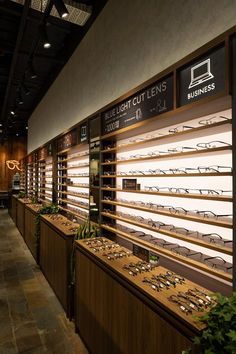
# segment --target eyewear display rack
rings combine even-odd
[[[57,157],[57,202],[60,210],[65,213],[71,218],[74,219],[80,223],[88,219],[89,213],[89,147],[87,143],[83,143],[71,148],[58,152]]]
[[[52,191],[53,183],[53,160],[51,156],[49,156],[44,159],[40,159],[38,162],[38,200],[44,203],[52,203],[52,199],[53,195]]]
[[[29,197],[32,196],[36,196],[37,194],[37,187],[38,189],[37,182],[37,163],[33,160],[27,163],[27,194]]]
[[[105,234],[109,232],[158,254],[170,258],[191,268],[230,283],[232,282],[232,231],[233,227],[232,216],[232,138],[231,109],[191,119],[191,110],[187,120],[173,125],[175,118],[165,119],[165,126],[159,119],[156,124],[146,122],[144,135],[140,128],[129,133],[121,134],[116,134],[114,139],[109,138],[103,140],[102,159],[102,209],[101,213],[102,219],[101,226]]]
[[[20,191],[24,191],[25,193],[26,189],[26,179],[27,181],[26,174],[26,164],[23,158],[20,162]]]

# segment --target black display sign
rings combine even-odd
[[[47,146],[47,156],[52,156],[52,143],[49,143]]]
[[[137,188],[137,179],[123,179],[122,182],[122,189],[131,190],[136,190]]]
[[[72,130],[74,131],[69,132],[63,136],[64,137],[59,138],[58,143],[58,151],[62,151],[75,145],[76,145],[76,132],[77,134],[76,130]]]
[[[102,113],[102,135],[110,133],[115,131],[135,124],[139,122],[164,113],[173,109],[173,77],[172,75],[164,79],[160,80],[115,106],[107,111]]]
[[[149,251],[146,249],[142,247],[135,244],[133,244],[133,254],[143,260],[147,262],[149,262]]]
[[[80,125],[79,130],[79,139],[80,143],[87,142],[88,140],[88,124],[87,122],[85,123]]]
[[[224,90],[225,88],[225,47],[221,47],[216,49],[208,55],[204,55],[202,58],[197,61],[193,62],[179,72],[179,106],[185,105],[192,102],[197,101],[203,98],[211,96]]]

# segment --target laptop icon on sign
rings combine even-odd
[[[191,68],[191,82],[188,88],[190,89],[191,88],[202,83],[211,79],[214,78],[214,77],[210,70],[210,57],[202,62],[196,65]]]

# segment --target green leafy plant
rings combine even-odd
[[[38,202],[38,201],[37,197],[32,195],[30,198],[31,203],[33,204],[37,204]]]
[[[85,223],[80,225],[74,238],[74,240],[71,254],[70,261],[70,281],[71,285],[73,285],[75,281],[75,241],[78,240],[89,238],[93,238],[98,237],[100,233],[99,229],[96,225],[92,224],[88,221]]]
[[[209,312],[202,316],[197,319],[206,326],[201,332],[199,336],[194,338],[194,344],[200,347],[199,354],[236,354],[236,292],[229,298],[218,293],[214,294],[216,301],[216,305],[211,308]],[[191,349],[182,352],[182,354],[188,354],[192,353]]]
[[[57,214],[59,211],[59,209],[57,205],[53,204],[50,204],[48,205],[43,206],[38,210],[37,215],[35,221],[35,235],[34,233],[35,239],[35,244],[37,256],[37,260],[39,256],[39,250],[40,232],[40,221],[41,215],[46,214]]]
[[[19,192],[17,197],[20,199],[22,199],[26,197],[26,193],[22,191]]]

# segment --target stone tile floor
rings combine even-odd
[[[38,354],[88,354],[79,336],[74,331],[74,323],[67,320],[63,309],[33,258],[24,241],[6,210],[0,210],[0,354],[13,354],[17,353]]]

